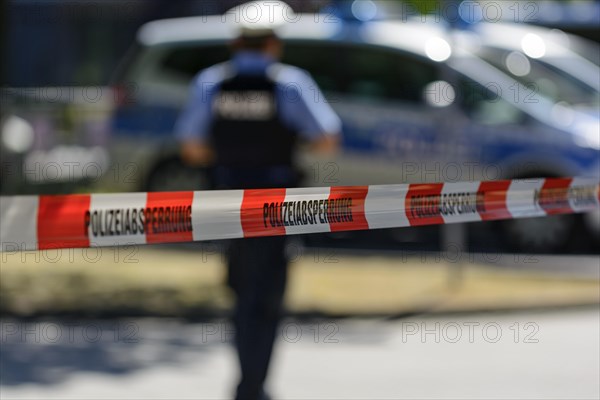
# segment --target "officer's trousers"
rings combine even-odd
[[[235,329],[235,344],[239,359],[241,376],[237,389],[236,400],[252,400],[264,398],[263,385],[266,378],[274,342],[277,335],[287,277],[287,269],[288,263],[285,252],[286,236],[281,236],[240,239],[230,241],[228,249],[228,282],[237,297],[233,315],[233,321]]]

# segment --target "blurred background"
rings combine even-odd
[[[292,264],[286,316],[270,381],[275,398],[599,398],[600,213],[488,223],[298,236],[288,245]],[[309,71],[343,124],[343,149],[334,159],[298,153],[304,173],[303,186],[320,186],[444,182],[566,176],[600,176],[600,1],[448,1],[289,0],[295,13],[279,33],[285,44],[284,61]],[[11,0],[0,3],[2,50],[0,97],[0,195],[207,189],[206,171],[185,167],[178,157],[173,127],[195,73],[230,56],[227,45],[235,35],[239,15],[222,15],[243,1],[225,0],[151,1]],[[3,398],[227,398],[236,373],[227,318],[232,298],[225,286],[221,242],[133,247],[0,253],[0,393]]]

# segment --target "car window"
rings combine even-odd
[[[476,54],[480,57],[514,78],[523,84],[533,88],[544,96],[556,102],[561,101],[565,101],[570,104],[599,104],[598,92],[579,81],[572,76],[554,67],[539,60],[529,58],[519,52],[512,52],[500,49],[486,47],[482,47]]]
[[[470,79],[463,76],[458,80],[459,92],[458,98],[460,105],[474,122],[485,125],[522,124],[526,119],[525,114],[518,108],[500,96],[500,88],[493,84],[486,87]]]
[[[174,49],[167,52],[160,64],[161,69],[168,73],[177,74],[184,78],[191,80],[198,72],[210,66],[224,61],[228,59],[230,55],[229,49],[223,44],[218,45],[188,46]]]
[[[349,93],[363,96],[404,101],[414,103],[424,103],[423,91],[427,84],[438,79],[437,69],[433,65],[421,61],[415,57],[406,56],[402,53],[388,51],[376,48],[368,48],[364,47],[357,50],[347,49],[347,60],[350,67],[347,89]]]
[[[393,50],[362,45],[341,45],[337,43],[320,42],[316,43],[298,42],[287,43],[283,61],[309,71],[324,92],[335,92],[354,97],[375,100],[393,100],[418,104],[424,103],[423,92],[425,87],[430,83],[438,79],[440,74],[437,67],[418,58]]]
[[[336,43],[321,41],[290,41],[285,44],[282,62],[299,67],[308,71],[324,93],[334,93],[358,99],[374,101],[398,101],[415,104],[424,104],[423,90],[430,83],[439,79],[440,73],[438,65],[401,52],[372,46]],[[227,60],[231,53],[225,44],[201,44],[155,50],[160,55],[156,67],[144,74],[137,74],[138,79],[143,76],[147,81],[171,85],[188,83],[199,71],[212,65]]]
[[[297,42],[289,42],[285,44],[283,52],[282,62],[299,67],[309,72],[320,88],[323,92],[328,93],[334,92],[338,93],[343,91],[342,86],[342,78],[340,75],[340,64],[335,61],[339,56],[339,50],[337,46],[330,45],[326,44]]]

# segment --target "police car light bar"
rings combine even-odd
[[[277,189],[99,194],[20,196],[0,196],[0,251],[13,251],[197,241],[236,238],[387,228],[508,219],[596,211],[600,210],[600,183],[595,178],[544,178],[538,179],[448,183]]]

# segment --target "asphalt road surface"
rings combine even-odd
[[[350,320],[284,321],[269,381],[270,391],[275,399],[400,399],[404,398],[455,399],[598,399],[600,395],[600,309],[596,307],[577,310],[511,314],[466,314],[446,316],[423,316],[391,321],[372,319]],[[235,355],[230,347],[231,331],[226,323],[218,321],[191,323],[169,320],[144,319],[115,321],[1,321],[0,397],[4,399],[229,399],[236,376]]]

